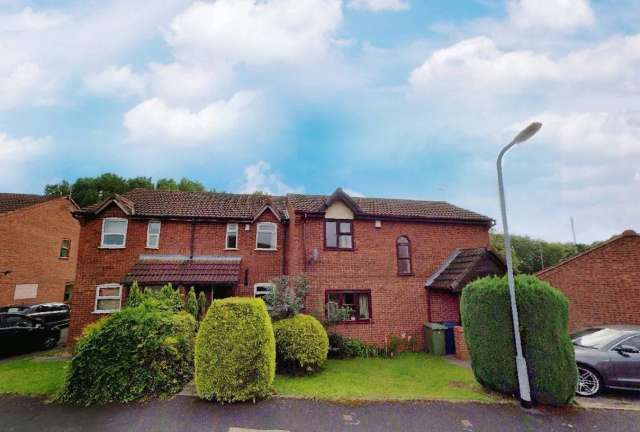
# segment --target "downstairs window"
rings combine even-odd
[[[371,295],[370,291],[347,290],[343,291],[332,290],[326,292],[326,303],[333,303],[341,308],[348,308],[350,311],[349,317],[344,322],[368,322],[372,318],[371,307]]]

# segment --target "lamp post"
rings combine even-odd
[[[516,301],[511,251],[511,242],[508,227],[505,197],[502,168],[502,159],[506,152],[515,145],[526,141],[538,132],[543,125],[538,122],[534,122],[521,131],[513,140],[500,151],[497,161],[497,168],[499,192],[504,238],[505,256],[507,264],[507,273],[514,334],[516,350],[516,366],[519,386],[520,398],[522,405],[526,407],[531,407],[531,398],[529,381],[526,361],[523,355],[519,325],[519,321]]]

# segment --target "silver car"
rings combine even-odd
[[[604,325],[583,330],[571,335],[575,350],[575,354],[579,375],[577,390],[577,394],[581,396],[595,396],[604,388],[640,390],[640,326]]]

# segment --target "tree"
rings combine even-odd
[[[71,195],[71,186],[68,181],[64,180],[60,183],[56,184],[47,184],[45,187],[45,195],[52,196],[62,197]]]
[[[195,292],[193,285],[190,289],[186,298],[184,309],[189,313],[197,320],[199,311],[197,298]]]
[[[145,298],[140,289],[137,281],[134,281],[131,286],[127,299],[126,303],[126,307],[134,307],[138,306],[142,303]]]
[[[290,279],[285,276],[273,280],[273,287],[270,291],[264,298],[265,303],[269,306],[269,314],[274,321],[291,317],[297,315],[304,307],[304,301],[309,289],[309,280],[304,276],[298,276],[293,279],[293,287],[290,286]]]
[[[99,202],[112,194],[123,194],[134,189],[152,189],[178,191],[204,191],[206,190],[203,184],[197,181],[188,179],[183,177],[180,181],[166,178],[159,179],[155,184],[150,177],[139,176],[127,179],[113,173],[105,173],[95,177],[83,177],[76,179],[71,185],[66,179],[56,184],[49,184],[44,187],[44,194],[52,196],[71,196],[74,201],[81,207],[85,207]]]
[[[204,318],[206,314],[207,310],[207,300],[204,291],[200,291],[200,292],[197,299],[198,307],[198,315],[197,317],[198,321],[202,321]]]

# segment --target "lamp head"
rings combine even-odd
[[[533,122],[520,132],[516,136],[513,140],[514,144],[517,144],[525,141],[529,139],[537,133],[542,127],[542,123],[538,122]]]

